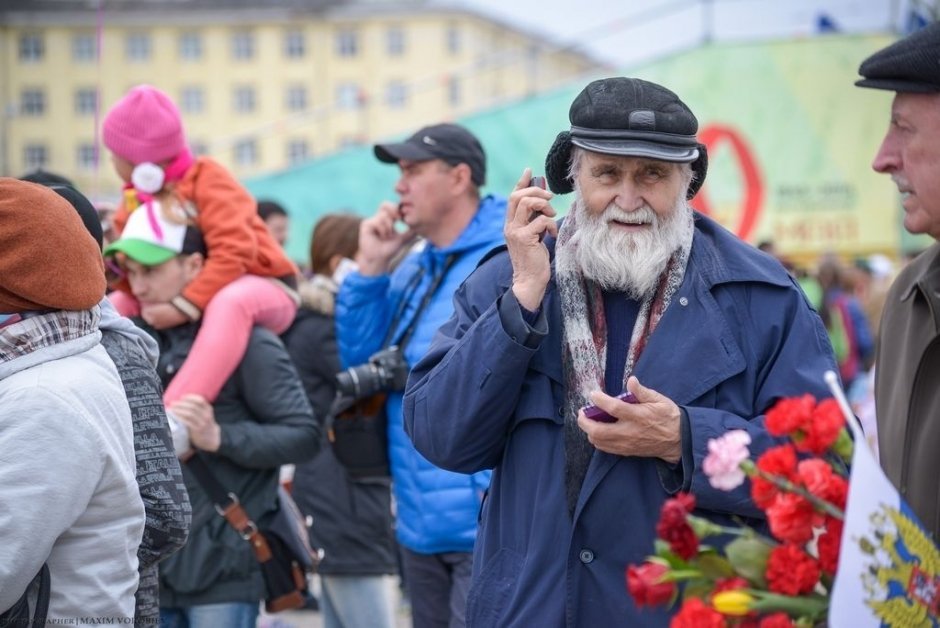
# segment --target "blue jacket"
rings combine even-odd
[[[685,278],[634,369],[641,383],[671,398],[687,412],[690,439],[678,473],[657,459],[619,456],[594,451],[573,517],[568,512],[565,494],[561,313],[553,277],[529,337],[520,309],[511,292],[512,270],[508,254],[500,253],[480,266],[455,295],[455,316],[442,328],[426,358],[413,369],[405,394],[405,424],[419,451],[440,466],[466,473],[496,467],[484,506],[468,605],[468,626],[621,626],[667,625],[668,612],[635,609],[625,587],[624,569],[651,554],[661,502],[678,489],[692,490],[701,515],[728,523],[727,515],[759,516],[744,487],[728,493],[711,488],[700,468],[710,439],[736,427],[749,431],[756,452],[771,444],[761,414],[779,398],[806,393],[828,397],[822,374],[835,366],[825,329],[799,289],[779,264],[742,242],[709,219],[697,215],[693,245]]]
[[[451,255],[457,256],[422,315],[404,352],[408,365],[414,365],[424,356],[436,331],[453,314],[452,297],[458,287],[473,270],[485,253],[502,243],[506,206],[505,199],[489,196],[482,199],[475,217],[452,245],[439,249],[429,244],[422,250],[411,254],[389,275],[368,278],[353,272],[342,284],[336,303],[336,328],[343,368],[364,363],[380,347],[400,302],[408,300],[392,342],[397,342],[436,276],[441,273]],[[479,507],[490,478],[490,472],[479,470],[471,475],[442,470],[429,462],[415,450],[402,425],[402,392],[390,393],[387,404],[390,459],[397,508],[397,538],[402,545],[418,553],[472,552],[476,535]],[[421,272],[416,288],[411,284]]]

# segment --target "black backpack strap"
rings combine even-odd
[[[22,596],[9,608],[0,614],[0,628],[45,628],[50,598],[51,582],[50,572],[48,565],[44,563],[39,571],[27,586]],[[29,598],[34,587],[37,587],[37,596],[35,613],[30,613]]]
[[[36,578],[39,580],[39,589],[36,604],[36,609],[32,625],[36,628],[42,628],[45,626],[49,605],[51,589],[51,577],[49,568],[47,564],[43,564],[42,568]]]

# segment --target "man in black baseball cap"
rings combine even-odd
[[[735,429],[744,430],[756,453],[771,444],[762,415],[774,400],[800,392],[826,396],[822,372],[836,367],[820,320],[783,267],[688,206],[706,175],[706,149],[697,141],[698,122],[690,107],[666,87],[637,78],[616,77],[590,82],[571,103],[568,129],[559,135],[546,158],[546,177],[554,193],[574,191],[574,200],[562,224],[556,224],[551,192],[531,184],[527,167],[510,196],[505,229],[507,251],[492,254],[454,295],[454,317],[440,329],[426,357],[411,371],[405,394],[405,424],[419,453],[452,471],[495,468],[475,548],[474,595],[467,611],[468,625],[667,626],[671,609],[640,609],[624,592],[624,565],[639,564],[652,552],[658,514],[665,498],[679,491],[691,491],[699,500],[695,514],[720,522],[757,512],[744,485],[727,492],[711,486],[701,467],[710,440]]]
[[[485,254],[502,243],[506,200],[492,195],[481,196],[479,189],[486,180],[485,154],[479,140],[463,126],[447,123],[424,127],[402,142],[375,145],[375,155],[381,162],[397,164],[401,174],[394,188],[399,200],[383,202],[374,216],[361,222],[357,258],[358,270],[345,278],[336,300],[337,337],[342,361],[350,367],[361,365],[386,345],[398,345],[409,369],[425,354],[436,330],[453,314],[452,295]],[[414,627],[463,626],[471,568],[479,501],[490,479],[488,470],[469,475],[445,472],[422,457],[414,449],[402,426],[402,390],[384,389],[387,394],[385,408],[388,418],[389,462],[397,504],[397,535],[403,558],[403,569],[410,592]],[[424,239],[424,247],[411,252],[396,266],[394,262],[405,254],[417,235]]]
[[[940,459],[934,454],[940,446],[940,386],[940,344],[938,337],[940,302],[940,243],[936,243],[902,270],[890,289],[882,315],[879,343],[876,353],[875,399],[881,465],[935,539],[940,537],[940,500],[935,479],[940,471]],[[905,229],[912,233],[924,233],[940,241],[940,23],[934,23],[871,55],[860,65],[858,86],[897,92],[893,100],[889,127],[871,167],[890,176],[901,193]]]

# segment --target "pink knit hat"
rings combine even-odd
[[[103,122],[103,142],[113,153],[135,164],[146,162],[157,163],[172,159],[184,150],[186,143],[180,114],[176,106],[165,93],[149,85],[141,85],[133,88],[111,108]]]

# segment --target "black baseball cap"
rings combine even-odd
[[[386,163],[396,163],[400,160],[425,161],[440,159],[453,166],[464,163],[469,166],[473,183],[478,186],[485,184],[486,166],[485,153],[478,139],[464,127],[455,124],[443,123],[422,128],[402,143],[378,144],[374,146],[374,153],[379,160]]]
[[[935,22],[875,53],[862,62],[858,73],[864,78],[855,82],[856,86],[901,92],[931,93],[940,91],[940,22]]]

